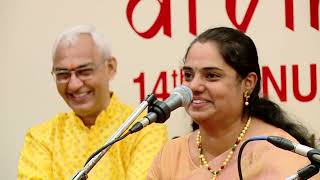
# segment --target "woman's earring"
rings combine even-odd
[[[247,106],[249,105],[249,100],[250,96],[248,91],[245,91],[244,96],[245,100],[245,104],[244,102],[245,106]]]

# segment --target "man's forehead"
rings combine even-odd
[[[93,43],[93,39],[91,35],[87,33],[78,33],[80,34],[75,34],[71,36],[62,37],[59,43],[58,42],[58,46],[71,46],[78,42],[79,41],[84,41],[88,43]]]

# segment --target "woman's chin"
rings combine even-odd
[[[207,114],[199,113],[189,113],[189,114],[194,121],[199,124],[204,121],[207,121],[209,118]]]

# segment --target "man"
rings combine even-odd
[[[57,39],[53,49],[53,62],[52,73],[59,93],[68,105],[74,111],[67,113],[61,113],[50,120],[34,127],[29,130],[26,135],[23,149],[21,153],[18,169],[18,179],[43,179],[47,180],[54,179],[69,179],[77,170],[81,169],[89,156],[96,150],[103,145],[127,118],[132,113],[133,109],[120,102],[116,95],[109,88],[109,82],[115,75],[117,67],[117,62],[115,58],[111,56],[110,48],[102,36],[92,26],[77,26],[62,33]],[[112,146],[105,155],[88,174],[89,179],[146,179],[146,174],[153,158],[167,138],[167,132],[164,125],[155,124],[149,126],[137,133],[131,135]]]

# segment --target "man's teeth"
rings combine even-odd
[[[80,98],[88,94],[87,92],[82,92],[84,93],[74,94],[72,95],[76,98]]]

